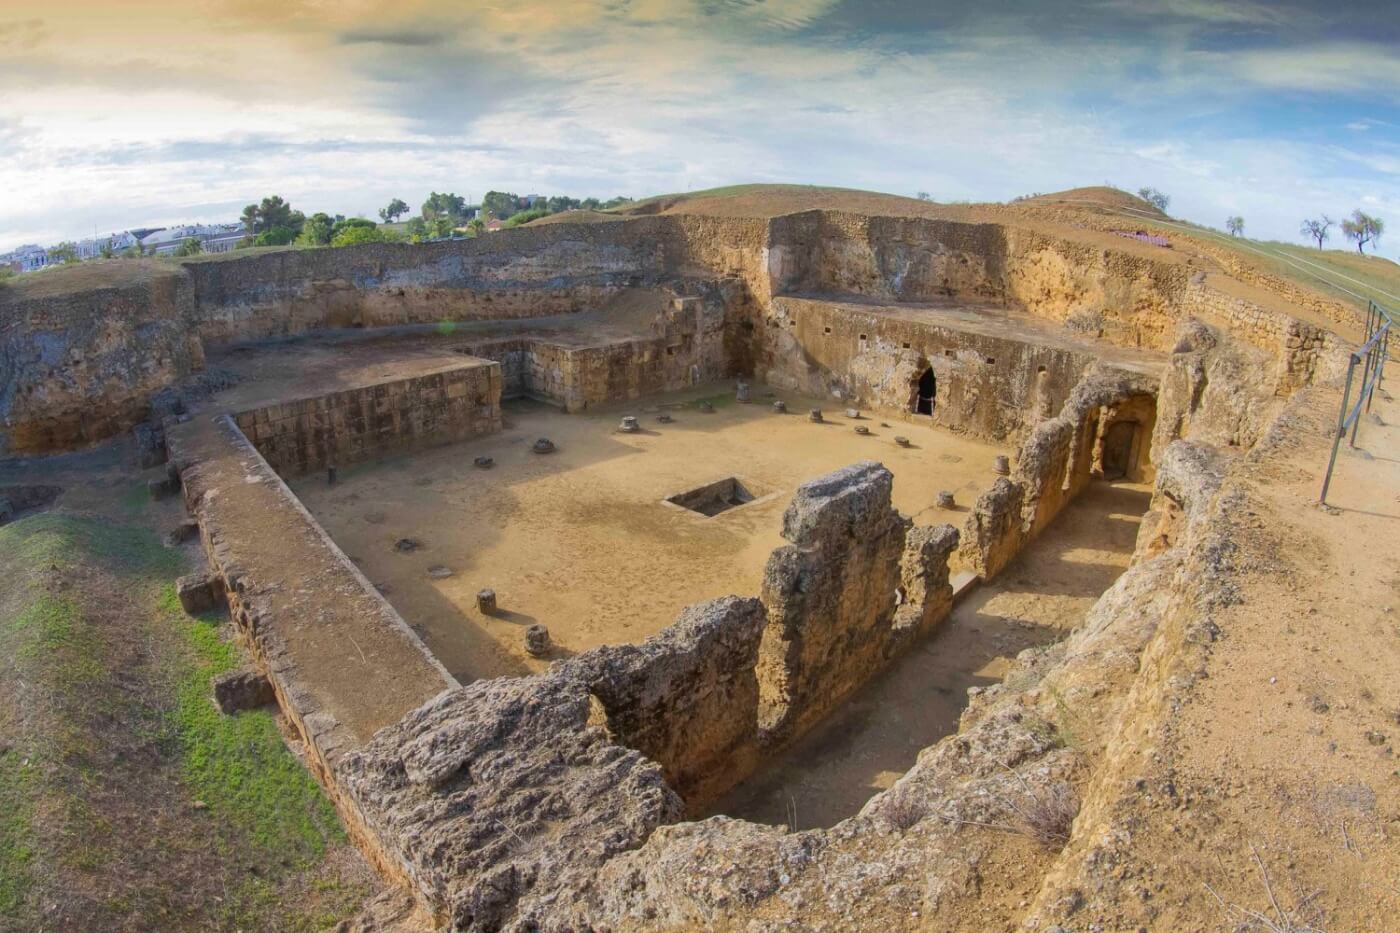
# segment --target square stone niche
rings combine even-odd
[[[707,517],[714,517],[735,508],[755,501],[757,497],[754,491],[737,477],[731,476],[702,486],[667,497],[664,502],[698,513]]]

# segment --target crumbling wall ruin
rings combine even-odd
[[[1037,424],[1019,449],[1011,476],[1001,479],[979,497],[966,521],[956,565],[988,579],[995,576],[1073,500],[1102,468],[1102,442],[1108,431],[1120,421],[1137,426],[1132,448],[1143,458],[1155,421],[1156,379],[1124,370],[1097,365],[1076,386],[1057,417]],[[1151,459],[1138,460],[1136,479],[1151,478]]]

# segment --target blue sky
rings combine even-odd
[[[1366,209],[1400,226],[1400,5],[1393,2],[1211,2],[1207,0],[1026,0],[946,3],[903,0],[523,0],[127,0],[0,8],[0,249],[138,226],[235,218],[242,204],[278,192],[303,209],[370,216],[393,196],[417,206],[430,190],[641,196],[749,181],[831,184],[956,200],[994,200],[1082,185],[1154,186],[1170,194],[1176,215],[1220,227],[1228,214],[1242,214],[1250,235],[1295,240],[1302,217]]]

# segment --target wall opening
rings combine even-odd
[[[932,415],[934,411],[936,392],[936,378],[931,368],[926,368],[919,378],[913,408],[913,412],[917,414]]]
[[[1121,479],[1130,475],[1136,466],[1134,459],[1137,435],[1140,425],[1135,421],[1117,421],[1105,431],[1101,444],[1101,458],[1103,477],[1108,480]]]

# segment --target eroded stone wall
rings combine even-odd
[[[981,333],[925,320],[862,311],[859,307],[816,299],[776,298],[766,321],[762,376],[768,384],[820,398],[834,398],[891,417],[921,417],[945,428],[995,440],[1008,438],[1059,409],[1082,374],[1096,360],[1092,353],[1047,343],[1010,329],[997,333]],[[935,401],[931,417],[912,414],[921,375],[931,369],[935,380]]]
[[[238,413],[235,421],[271,465],[282,475],[291,476],[380,457],[389,453],[454,442],[501,430],[501,365],[483,360],[465,360],[440,370],[391,381],[347,389],[316,397],[283,402]]]
[[[1102,476],[1101,446],[1107,431],[1120,421],[1137,425],[1132,447],[1136,456],[1133,479],[1147,481],[1153,476],[1149,441],[1155,426],[1157,384],[1154,378],[1110,367],[1096,366],[1079,382],[1056,418],[1038,423],[1018,450],[1011,476],[1000,479],[977,499],[965,523],[956,565],[988,579],[999,573],[1029,541],[1038,536],[1096,475]]]

